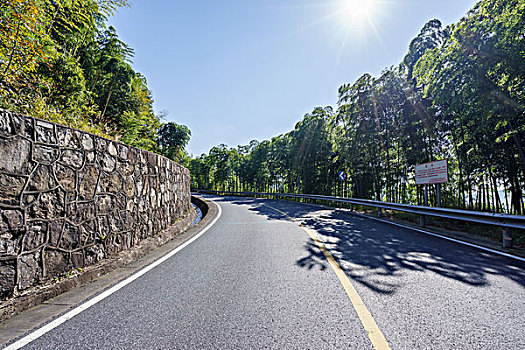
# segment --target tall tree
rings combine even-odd
[[[184,150],[186,146],[189,141],[191,134],[190,130],[186,126],[177,124],[173,122],[170,122],[163,125],[160,129],[158,135],[158,143],[162,154],[167,157],[173,160],[181,161],[184,155]]]

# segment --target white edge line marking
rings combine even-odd
[[[19,349],[37,339],[60,325],[70,319],[91,307],[122,288],[140,277],[173,256],[196,240],[215,224],[222,214],[222,210],[219,204],[212,201],[218,208],[218,215],[212,222],[199,233],[166,255],[159,259],[107,290],[70,311],[58,318],[29,334],[12,344],[4,348],[4,350],[14,350]]]
[[[513,259],[525,262],[525,258],[489,248],[471,243],[435,233],[414,227],[397,223],[367,215],[363,215],[358,213],[350,212],[339,210],[340,212],[358,216],[361,217],[374,220],[393,225],[409,229],[429,235],[433,236],[447,240],[479,249],[485,251],[500,255]]]

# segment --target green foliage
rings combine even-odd
[[[37,73],[38,66],[47,64],[56,55],[56,50],[47,32],[47,26],[50,20],[46,13],[46,5],[44,1],[32,1],[0,0],[0,107],[5,107],[11,104],[24,105],[30,100],[24,96],[24,92],[35,90],[35,85],[39,84]]]

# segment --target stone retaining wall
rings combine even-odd
[[[40,120],[7,112],[0,110],[0,297],[16,295],[36,285],[62,277],[82,267],[92,265],[105,258],[111,257],[135,245],[143,239],[154,236],[183,218],[193,214],[190,198],[189,170],[161,156],[77,130]]]

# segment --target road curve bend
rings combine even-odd
[[[525,349],[525,270],[522,263],[402,228],[338,212],[324,207],[287,202],[248,198],[210,197],[221,207],[222,215],[202,236],[107,297],[26,345],[25,349],[102,349],[353,349]],[[385,341],[376,343],[358,308],[365,308]],[[360,303],[352,300],[344,283],[345,277],[360,299]]]

